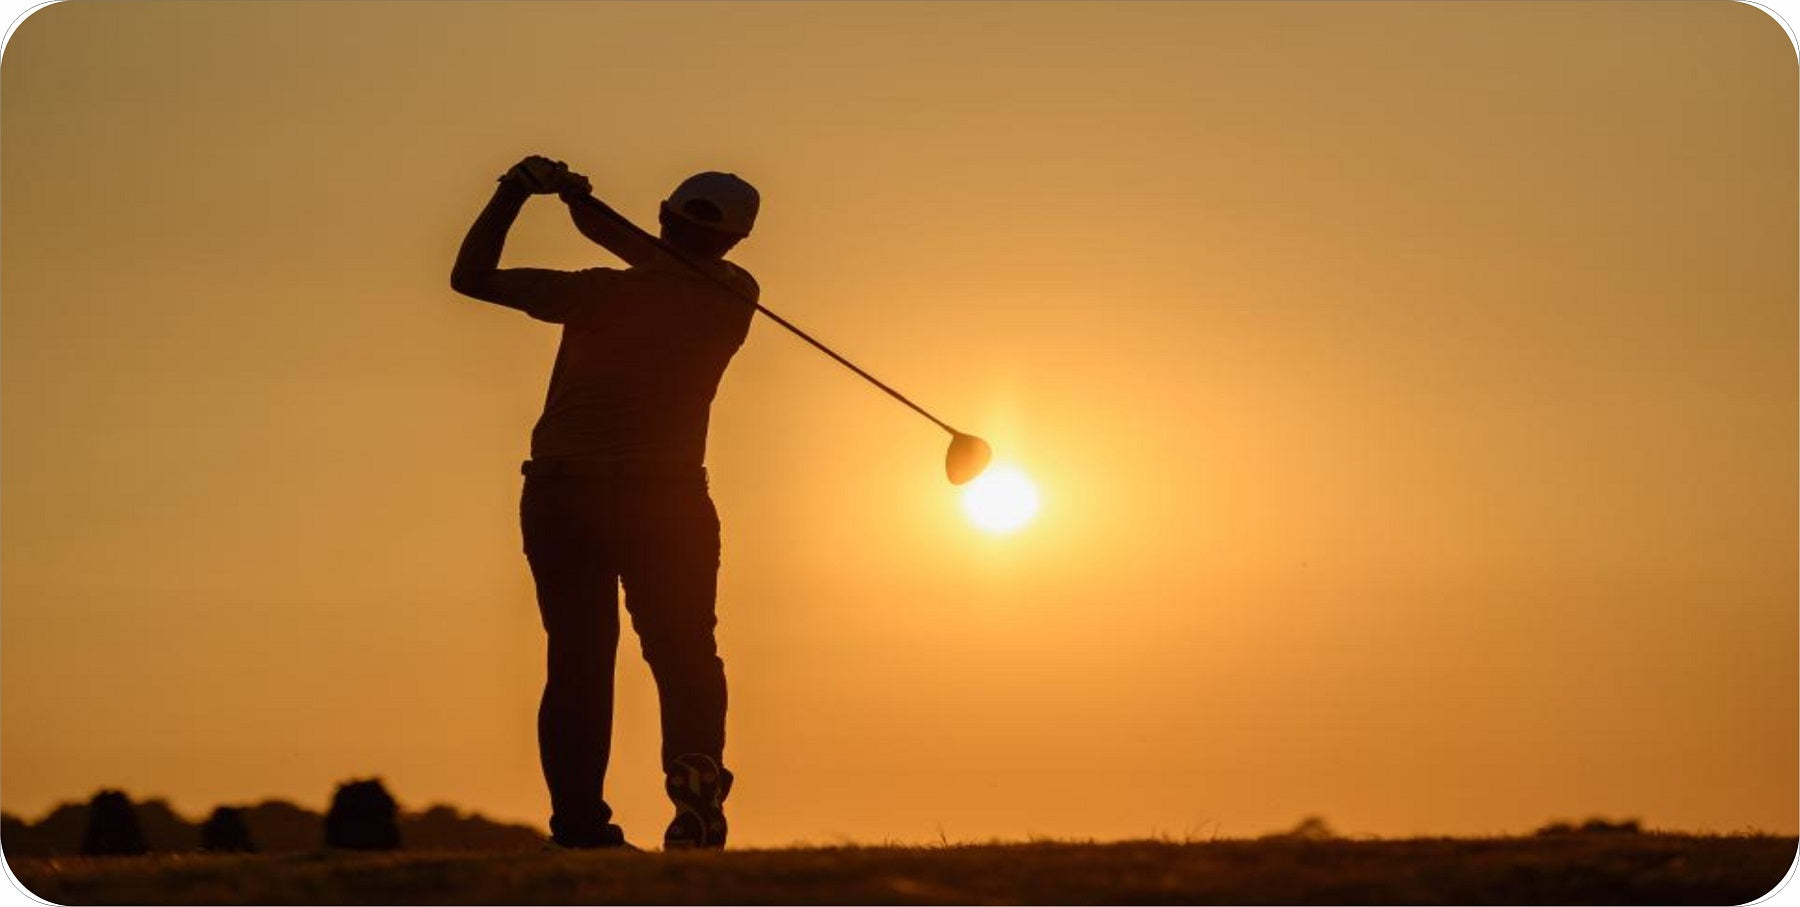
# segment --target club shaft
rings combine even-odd
[[[697,274],[728,290],[736,298],[753,306],[755,310],[833,359],[887,394],[954,436],[960,433],[893,388],[873,376],[806,332],[704,269],[658,237],[646,231],[612,208],[591,195],[583,195],[578,201],[628,227],[659,247]]]

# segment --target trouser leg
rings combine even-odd
[[[605,843],[612,811],[604,801],[603,785],[610,754],[614,673],[619,627],[616,571],[606,553],[596,501],[585,500],[578,483],[546,483],[535,477],[528,479],[522,514],[525,540],[547,642],[546,680],[538,714],[539,756],[552,803],[551,829],[557,841],[578,846]]]
[[[663,735],[662,758],[666,770],[679,755],[700,754],[722,763],[727,701],[726,679],[714,636],[716,622],[715,601],[719,560],[719,522],[713,506],[702,485],[696,494],[668,495],[638,523],[631,551],[622,571],[626,606],[657,686]]]
[[[610,757],[614,665],[618,627],[616,615],[609,628],[597,626],[565,627],[551,631],[547,664],[547,676],[538,714],[539,756],[551,799],[553,832],[559,840],[578,843],[603,835],[612,813],[604,798],[604,779]]]

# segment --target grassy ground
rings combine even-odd
[[[1492,839],[1428,839],[1385,841],[1222,841],[1203,843],[1029,844],[903,848],[819,848],[698,854],[549,852],[506,854],[321,854],[273,857],[201,855],[95,859],[21,859],[9,861],[13,871],[37,896],[61,904],[379,903],[594,904],[734,903],[741,904],[978,903],[1505,904],[1741,904],[1761,896],[1780,882],[1796,856],[1796,839],[1759,836],[1707,837],[1648,834]]]

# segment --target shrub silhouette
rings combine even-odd
[[[397,819],[400,839],[407,849],[458,851],[537,851],[545,838],[540,828],[497,821],[439,803],[419,813],[400,812]],[[228,807],[242,823],[253,852],[265,854],[315,853],[321,845],[325,815],[281,800],[269,800],[260,803]],[[61,804],[36,822],[0,811],[0,841],[7,857],[80,855],[90,813],[89,801]],[[133,800],[133,809],[149,853],[180,853],[201,850],[232,853],[234,841],[219,828],[206,830],[207,823],[219,821],[216,812],[206,821],[188,821],[168,810],[165,800]]]
[[[1612,834],[1641,834],[1641,827],[1638,819],[1611,821],[1601,817],[1593,817],[1578,826],[1566,821],[1552,822],[1537,829],[1534,835],[1541,836]]]
[[[31,835],[31,825],[18,817],[11,814],[0,814],[0,849],[8,850],[15,853],[19,852],[17,846],[19,842],[27,840]]]
[[[1325,841],[1338,839],[1337,835],[1324,818],[1316,815],[1305,817],[1290,830],[1283,832],[1274,832],[1261,836],[1259,840],[1312,841]]]
[[[210,852],[252,853],[257,849],[244,818],[242,811],[236,808],[219,806],[200,828],[202,850]]]
[[[541,849],[545,839],[540,831],[524,826],[498,823],[475,814],[463,814],[451,805],[441,803],[430,806],[424,812],[404,814],[399,821],[406,848],[435,851],[475,850],[516,851]]]
[[[101,790],[89,803],[86,829],[83,837],[81,853],[88,856],[138,855],[147,853],[148,847],[133,804],[124,792],[116,790]]]
[[[199,844],[199,830],[197,824],[183,819],[165,799],[152,798],[148,799],[134,799],[134,810],[148,849],[150,853],[167,852],[175,853],[195,851]]]
[[[270,800],[241,808],[243,817],[260,852],[266,853],[311,851],[317,848],[322,840],[324,815],[285,801]]]
[[[396,802],[388,793],[379,778],[346,781],[338,786],[324,824],[325,847],[352,850],[392,850],[400,847]]]

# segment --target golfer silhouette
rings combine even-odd
[[[660,208],[661,244],[634,228],[590,213],[588,180],[559,161],[531,155],[508,170],[470,229],[453,266],[452,289],[563,326],[543,412],[532,433],[520,510],[523,540],[547,637],[547,676],[538,716],[539,750],[552,805],[552,841],[576,848],[627,847],[602,791],[610,752],[615,661],[619,634],[619,587],[658,689],[662,728],[662,762],[676,815],[665,832],[664,848],[723,848],[728,830],[722,806],[733,780],[722,764],[727,685],[713,635],[721,532],[703,466],[710,406],[723,372],[747,336],[758,288],[749,274],[721,257],[750,231],[760,203],[756,189],[732,174],[704,172],[682,182]],[[620,257],[630,268],[567,271],[498,267],[506,234],[533,194],[560,195],[582,232]]]

